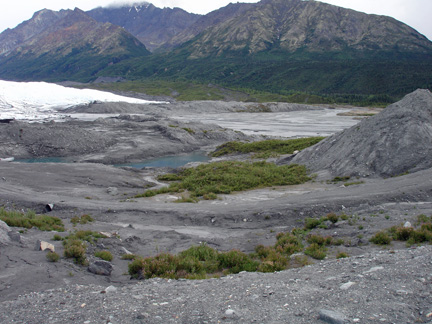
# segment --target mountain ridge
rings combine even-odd
[[[4,53],[0,57],[0,77],[8,79],[64,80],[91,81],[99,77],[119,77],[136,80],[154,78],[184,79],[227,86],[263,90],[282,94],[303,91],[315,94],[371,94],[401,96],[418,88],[432,87],[430,76],[432,72],[432,42],[412,28],[390,17],[370,15],[315,1],[287,0],[264,0],[251,4],[231,4],[203,16],[196,15],[186,24],[177,24],[172,16],[193,17],[181,9],[160,9],[148,3],[108,9],[99,8],[89,13],[76,9],[85,23],[67,24],[68,16],[58,18],[59,13],[41,12],[19,28],[0,34],[0,39],[8,39],[3,45]],[[141,19],[152,12],[154,16],[145,32],[132,22],[127,31],[122,22]],[[150,44],[153,54],[137,39],[139,32]],[[98,61],[96,68],[82,61],[96,62],[97,54],[107,58]],[[28,38],[21,36],[13,43],[13,33],[34,35]],[[122,13],[121,17],[108,17],[110,13]],[[119,25],[106,22],[116,18]],[[72,28],[79,37],[72,37]],[[130,30],[136,27],[135,36]],[[26,25],[30,31],[22,31]],[[47,57],[56,63],[51,65]],[[66,38],[69,45],[63,43]]]

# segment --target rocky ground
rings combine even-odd
[[[315,180],[302,185],[255,190],[222,197],[214,201],[201,201],[197,204],[177,204],[172,194],[138,199],[132,197],[150,186],[159,185],[153,178],[160,170],[119,168],[96,163],[44,163],[40,164],[0,163],[0,197],[2,206],[9,209],[31,209],[61,218],[68,231],[83,229],[115,234],[89,247],[88,256],[90,263],[96,260],[92,253],[97,249],[108,249],[114,256],[111,276],[102,276],[91,273],[84,267],[63,258],[58,262],[48,262],[44,252],[35,250],[36,240],[48,241],[62,255],[62,243],[52,239],[55,233],[33,229],[17,232],[20,228],[3,229],[3,244],[0,248],[0,323],[308,323],[428,323],[432,321],[432,282],[430,246],[407,248],[404,243],[396,242],[384,248],[370,243],[369,238],[380,230],[409,222],[416,224],[418,214],[432,215],[432,169],[427,167],[408,174],[386,179],[380,176],[350,179],[351,185],[347,182],[329,182],[333,169],[323,169]],[[39,125],[16,123],[1,125],[0,132],[2,154],[26,157],[30,155],[45,156],[49,150],[71,149],[63,155],[72,157],[77,161],[119,161],[122,155],[126,160],[168,154],[171,145],[185,151],[211,146],[224,141],[245,138],[243,134],[207,125],[174,122],[162,116],[126,117],[90,122],[71,121],[65,124],[50,123]],[[128,261],[120,259],[122,255],[129,252],[144,256],[165,252],[175,253],[202,242],[222,251],[234,248],[250,253],[257,244],[274,245],[276,233],[303,226],[306,217],[322,217],[331,212],[348,217],[313,232],[342,239],[345,244],[331,247],[324,262],[310,259],[311,265],[274,274],[246,273],[203,281],[179,281],[156,279],[143,281],[131,280],[127,272]],[[96,222],[74,226],[70,219],[85,214],[90,214]],[[350,257],[346,259],[336,259],[337,252],[346,252]],[[66,143],[60,133],[63,128],[72,140]],[[47,203],[52,205],[52,211],[45,210]],[[90,141],[80,141],[81,135]]]

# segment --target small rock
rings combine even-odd
[[[404,228],[408,228],[412,227],[412,224],[411,223],[407,221],[404,225]]]
[[[114,286],[110,286],[106,288],[105,291],[107,293],[112,293],[117,291],[117,288]]]
[[[327,323],[334,324],[344,324],[348,322],[347,318],[342,314],[331,310],[320,309],[322,310],[319,310],[319,319]]]
[[[365,273],[370,273],[382,270],[384,270],[384,267],[380,266],[376,266],[378,267],[374,267],[369,270],[363,273],[367,274]]]
[[[229,309],[225,311],[225,315],[228,317],[233,317],[235,315],[235,311],[231,309]]]
[[[38,251],[44,251],[48,249],[49,250],[52,252],[56,252],[55,251],[54,245],[51,244],[47,242],[38,240],[36,241],[35,250]]]
[[[346,283],[340,286],[340,289],[343,290],[347,290],[353,286],[354,284],[355,286],[355,282],[350,282]]]
[[[112,264],[106,261],[99,260],[90,264],[88,268],[88,271],[95,274],[99,275],[110,276],[113,269]]]
[[[12,241],[19,242],[21,242],[21,236],[19,232],[14,231],[10,231],[9,233],[8,231],[8,235]]]
[[[113,196],[119,195],[118,194],[118,188],[114,187],[111,187],[107,188],[107,193]]]

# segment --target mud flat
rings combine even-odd
[[[110,238],[101,239],[89,249],[109,249],[114,256],[111,276],[99,276],[65,258],[56,263],[47,262],[45,252],[34,251],[35,241],[40,240],[52,243],[60,256],[64,250],[61,242],[52,240],[54,233],[30,229],[6,238],[0,248],[0,296],[1,306],[0,323],[34,323],[44,321],[50,323],[104,322],[119,323],[253,323],[313,323],[325,318],[328,323],[412,323],[416,321],[430,322],[432,309],[432,277],[429,269],[432,252],[429,246],[407,248],[404,243],[396,242],[384,249],[369,242],[369,238],[380,230],[408,222],[415,223],[419,214],[432,215],[432,168],[427,163],[411,165],[397,177],[386,177],[375,167],[366,168],[360,159],[355,160],[362,173],[352,173],[354,186],[343,182],[326,181],[346,174],[345,164],[338,169],[333,165],[320,165],[316,153],[310,161],[310,167],[319,177],[303,185],[262,189],[222,196],[218,200],[187,204],[173,203],[178,197],[168,194],[147,198],[133,198],[146,188],[159,185],[153,178],[162,170],[121,168],[92,162],[119,163],[212,147],[227,140],[247,140],[249,136],[214,125],[178,121],[162,116],[123,116],[119,118],[97,120],[93,122],[69,121],[65,123],[29,124],[18,122],[0,126],[1,154],[5,156],[58,156],[73,157],[78,163],[0,163],[0,204],[7,209],[31,209],[61,218],[68,231],[86,229],[116,234]],[[176,253],[203,242],[223,252],[234,248],[251,253],[256,245],[274,245],[276,233],[303,226],[306,217],[322,217],[330,212],[349,215],[349,219],[314,230],[316,234],[344,239],[344,245],[330,248],[324,261],[311,260],[313,265],[272,274],[247,273],[203,281],[182,281],[155,279],[143,281],[131,280],[127,273],[128,261],[120,259],[125,251],[144,256],[165,252]],[[418,93],[404,101],[414,105],[419,99],[428,110],[430,93]],[[96,221],[90,224],[74,226],[69,219],[89,213]],[[326,148],[331,143],[338,148],[339,134],[316,146]],[[294,158],[300,160],[316,150],[315,146]],[[334,258],[342,250],[352,257],[341,260]],[[382,132],[387,129],[383,118],[380,122]],[[46,211],[46,204],[52,204],[52,210]],[[366,140],[358,135],[358,141],[362,143]],[[394,168],[399,173],[400,162]]]

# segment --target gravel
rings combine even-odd
[[[142,281],[131,281],[126,285],[66,285],[56,289],[19,296],[16,300],[1,303],[0,323],[7,323],[144,323],[398,323],[427,323],[431,320],[432,298],[431,245],[402,250],[384,250],[377,253],[369,253],[346,259],[323,261],[311,266],[269,274],[255,273],[242,273],[216,279],[197,281],[154,279]]]

